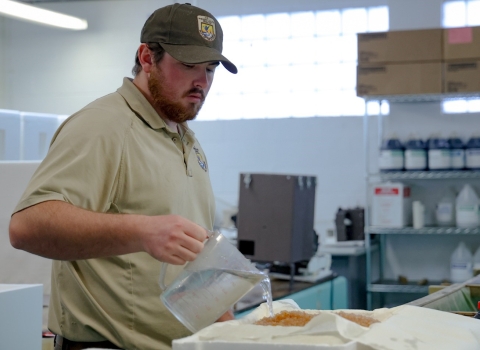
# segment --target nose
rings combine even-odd
[[[195,77],[194,82],[194,86],[202,89],[208,91],[208,89],[211,83],[211,79],[207,69],[199,69]]]

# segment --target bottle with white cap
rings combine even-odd
[[[479,214],[480,200],[478,196],[473,188],[470,184],[465,184],[464,186],[457,196],[456,201],[456,226],[463,228],[474,228],[479,226],[480,222]]]
[[[451,227],[455,226],[455,200],[456,200],[454,191],[450,188],[446,188],[444,192],[442,197],[436,206],[435,211],[436,224],[439,226],[447,226]]]
[[[413,227],[415,229],[420,229],[424,227],[425,208],[423,204],[419,201],[414,201],[412,205]]]
[[[456,249],[454,251],[451,256],[450,267],[450,278],[452,283],[461,283],[473,277],[472,258],[472,254],[464,242],[460,242]]]

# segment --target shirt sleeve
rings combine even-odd
[[[15,212],[45,201],[54,200],[64,201],[82,208],[98,212],[107,212],[111,205],[117,189],[118,180],[122,166],[122,154],[131,124],[128,119],[120,118],[111,111],[99,108],[86,108],[70,117],[59,129],[54,136],[48,153],[34,174],[14,211]]]

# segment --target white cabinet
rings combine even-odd
[[[0,349],[16,350],[37,349],[42,349],[42,323],[43,301],[43,289],[42,285],[12,284],[0,284]]]

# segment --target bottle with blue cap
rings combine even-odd
[[[379,167],[380,171],[384,172],[391,171],[402,171],[404,168],[404,149],[403,145],[396,135],[392,134],[388,139],[383,140],[380,150]]]
[[[447,138],[441,137],[440,133],[432,135],[427,142],[428,154],[428,166],[429,170],[451,170],[451,148]]]
[[[410,171],[421,171],[427,169],[427,153],[426,146],[425,142],[414,134],[411,134],[409,138],[405,144],[405,170]]]
[[[466,169],[473,170],[480,170],[480,136],[476,135],[473,135],[468,141],[466,145],[465,154],[466,165]]]
[[[449,137],[448,141],[450,145],[451,162],[451,166],[452,170],[461,170],[465,169],[465,145],[462,139],[454,133]]]

